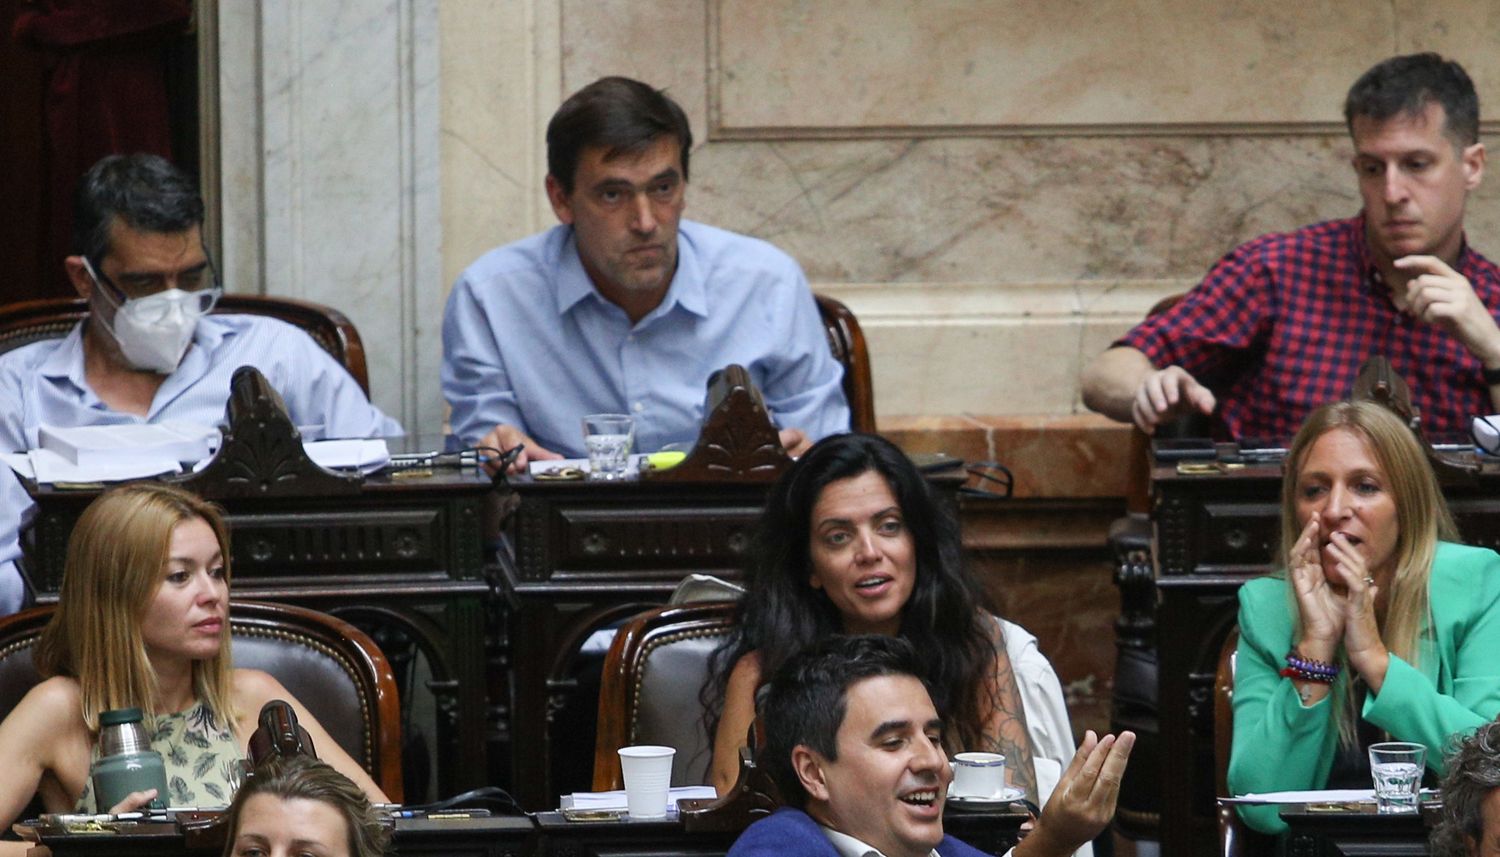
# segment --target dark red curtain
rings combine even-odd
[[[78,177],[98,159],[110,153],[147,152],[173,157],[166,60],[191,23],[191,0],[35,0],[10,4],[14,10],[13,41],[40,57],[40,149],[34,162],[9,162],[6,171],[33,171],[41,198],[38,205],[41,253],[40,282],[12,284],[16,291],[33,291],[10,298],[73,294],[62,272],[61,260],[68,253],[72,223],[71,193]]]

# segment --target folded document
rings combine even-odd
[[[583,810],[595,810],[626,809],[627,804],[625,790],[601,792],[575,792],[571,794],[571,804],[569,808]],[[673,807],[679,799],[713,799],[718,795],[712,786],[686,786],[669,788],[668,805]]]

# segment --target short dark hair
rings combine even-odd
[[[1346,123],[1352,135],[1354,118],[1361,117],[1382,121],[1398,115],[1418,115],[1432,102],[1440,103],[1445,113],[1444,133],[1460,148],[1478,142],[1479,118],[1479,101],[1473,82],[1459,63],[1429,52],[1393,57],[1383,61],[1365,72],[1353,85],[1347,95],[1344,110]]]
[[[577,166],[583,149],[592,146],[607,146],[606,160],[643,151],[660,137],[671,136],[678,140],[684,182],[688,177],[689,154],[693,141],[690,125],[682,108],[662,91],[630,78],[612,76],[602,78],[573,94],[559,107],[549,122],[546,134],[549,172],[567,194],[572,194]]]
[[[236,793],[228,812],[228,831],[224,854],[232,856],[244,805],[255,795],[268,795],[283,801],[303,799],[321,802],[336,810],[346,823],[349,854],[353,857],[379,857],[384,854],[390,839],[390,832],[359,787],[331,766],[310,755],[273,756],[257,768]]]
[[[73,251],[97,266],[109,250],[109,232],[117,217],[133,229],[156,233],[179,233],[202,224],[204,217],[203,201],[192,178],[161,156],[137,153],[107,156],[96,163],[80,178],[76,188],[74,202]]]
[[[780,788],[784,800],[793,807],[804,808],[809,797],[802,785],[792,764],[792,751],[803,744],[831,761],[837,760],[837,735],[847,711],[847,690],[860,680],[891,675],[908,675],[926,683],[913,646],[903,638],[880,635],[834,635],[819,641],[790,659],[775,672],[765,688],[758,708],[766,739],[759,762]]]
[[[1441,821],[1432,831],[1430,843],[1435,857],[1465,857],[1469,854],[1468,841],[1481,842],[1483,831],[1482,805],[1486,797],[1500,786],[1500,722],[1492,721],[1483,725],[1471,736],[1457,743],[1446,760],[1447,772],[1441,786],[1443,801]]]

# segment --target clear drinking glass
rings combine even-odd
[[[632,416],[622,414],[595,414],[583,417],[582,422],[585,447],[588,454],[591,479],[602,480],[623,479],[633,443],[634,425]]]
[[[1379,813],[1413,813],[1417,811],[1419,794],[1424,768],[1426,747],[1421,744],[1405,742],[1384,742],[1370,745],[1369,755],[1375,794]]]

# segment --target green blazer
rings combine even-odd
[[[1461,739],[1500,713],[1500,556],[1488,549],[1441,542],[1436,551],[1429,584],[1432,623],[1422,641],[1418,667],[1392,654],[1380,694],[1366,697],[1361,716],[1399,740],[1423,743],[1427,748],[1426,765],[1440,775],[1445,771],[1443,755],[1455,738]],[[1290,679],[1279,676],[1292,642],[1294,624],[1287,580],[1279,574],[1250,581],[1239,590],[1239,643],[1235,676],[1233,746],[1227,781],[1232,794],[1324,788],[1336,753],[1338,737],[1331,695],[1304,708]],[[1285,831],[1277,806],[1241,806],[1240,815],[1253,828],[1270,834]]]

